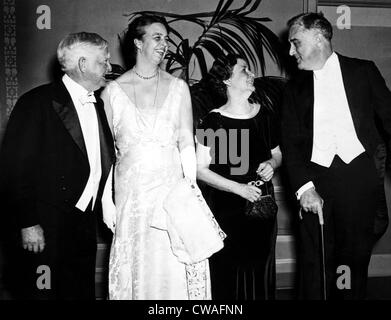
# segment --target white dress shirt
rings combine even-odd
[[[365,151],[365,150],[358,138],[355,130],[346,95],[338,56],[333,52],[326,62],[322,69],[313,71],[314,85],[314,105],[313,140],[313,145],[311,161],[317,164],[329,168],[336,154],[347,164]],[[297,193],[298,200],[303,192],[314,186],[311,181],[300,188]]]
[[[84,212],[88,205],[92,198],[93,200],[93,208],[95,204],[101,176],[101,159],[98,120],[95,107],[93,102],[95,99],[92,92],[89,93],[86,89],[73,80],[67,75],[65,74],[62,79],[63,82],[69,92],[77,112],[86,148],[90,170],[88,181],[81,196],[76,204],[76,208]]]

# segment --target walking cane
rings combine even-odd
[[[320,228],[321,234],[320,236],[321,240],[321,248],[322,262],[321,271],[322,275],[323,293],[323,300],[327,300],[326,281],[326,275],[325,260],[325,256],[324,235],[324,223],[323,210],[321,206],[318,213],[318,215]],[[300,220],[301,219],[303,219],[302,212],[302,208],[300,208],[299,213]]]
[[[326,300],[327,298],[326,283],[326,276],[325,259],[325,255],[324,236],[324,223],[323,210],[321,207],[318,212],[319,221],[321,234],[321,241],[322,261],[322,265],[321,269],[322,273],[323,289],[323,300]]]

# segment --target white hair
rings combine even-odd
[[[65,73],[69,73],[76,69],[80,57],[85,56],[92,48],[97,47],[101,49],[107,48],[108,44],[106,40],[105,40],[97,34],[93,33],[82,32],[70,34],[63,39],[58,46],[57,53],[57,57],[62,69]]]

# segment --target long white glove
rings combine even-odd
[[[104,222],[110,230],[114,233],[115,229],[116,221],[116,208],[112,198],[112,185],[113,165],[110,170],[109,175],[106,182],[102,197],[102,202],[103,220]]]
[[[189,145],[184,148],[180,151],[180,156],[184,177],[190,179],[191,181],[195,181],[196,179],[197,164],[196,157],[195,149],[193,145]]]

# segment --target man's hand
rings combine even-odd
[[[40,225],[36,225],[31,227],[21,229],[22,243],[23,248],[29,250],[27,251],[32,251],[35,253],[41,252],[44,250],[45,244],[44,234],[43,230]]]
[[[300,204],[303,210],[307,212],[312,212],[319,215],[320,221],[323,221],[323,205],[324,201],[316,191],[315,188],[310,188],[303,193],[300,198]]]

